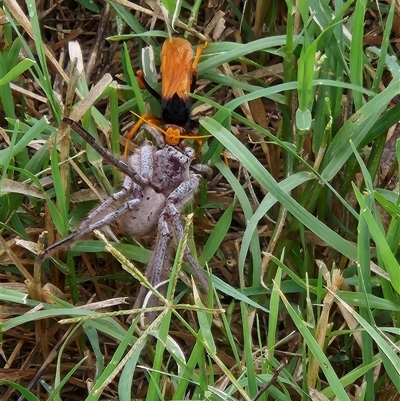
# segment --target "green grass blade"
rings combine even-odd
[[[351,244],[329,228],[297,203],[290,195],[282,191],[278,184],[264,167],[255,158],[252,153],[245,148],[232,134],[219,124],[211,119],[204,119],[199,123],[214,136],[231,152],[242,162],[244,166],[255,179],[269,192],[302,223],[318,236],[325,241],[334,249],[340,252],[351,259],[356,259],[356,248]]]

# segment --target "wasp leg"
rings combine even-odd
[[[125,160],[126,160],[129,149],[129,142],[137,133],[142,125],[148,123],[147,127],[151,126],[148,124],[155,124],[160,123],[159,119],[150,115],[150,114],[146,113],[141,116],[140,116],[135,113],[132,113],[137,116],[138,116],[138,120],[132,128],[131,128],[126,137],[127,140],[124,151],[124,156]],[[165,140],[163,139],[159,140],[152,132],[150,132],[148,128],[145,128],[146,130],[152,134],[152,135],[156,140],[157,144],[161,147],[165,146]]]
[[[203,45],[199,45],[197,48],[195,57],[192,64],[192,79],[190,91],[193,93],[194,92],[196,87],[197,73],[197,66],[199,62],[199,60],[204,49],[206,49],[208,45],[208,42],[205,42]]]
[[[161,96],[146,80],[144,74],[142,70],[138,70],[136,73],[137,80],[139,85],[139,88],[143,90],[147,89],[152,96],[157,100],[160,102],[161,102]]]

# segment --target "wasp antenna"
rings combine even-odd
[[[212,135],[180,135],[180,138],[187,139],[199,139],[212,137]]]
[[[159,131],[165,135],[167,135],[166,134],[165,130],[164,130],[156,124],[151,121],[150,117],[147,113],[141,116],[133,111],[130,112],[138,118],[138,120],[135,124],[135,126],[137,125],[141,125],[144,123],[145,123],[155,128]],[[154,120],[158,121],[158,119],[156,119]]]
[[[141,124],[144,123],[145,123],[151,126],[159,131],[165,135],[167,135],[166,131],[157,125],[150,121],[150,119],[148,119],[146,114],[142,116],[139,115],[133,111],[130,112],[137,117],[139,119],[138,122],[135,123],[138,124],[139,120]]]

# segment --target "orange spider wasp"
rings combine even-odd
[[[189,41],[183,38],[172,38],[166,40],[162,46],[160,71],[161,75],[161,95],[151,87],[146,80],[142,71],[138,70],[137,75],[140,87],[149,91],[160,103],[162,112],[161,119],[164,124],[165,131],[157,127],[165,136],[165,141],[168,145],[177,146],[184,138],[201,139],[210,135],[205,136],[185,135],[185,127],[190,119],[190,114],[191,100],[188,94],[194,91],[196,83],[197,71],[197,67],[202,51],[207,47],[207,43],[198,47],[195,56],[191,45]],[[160,119],[155,118],[147,114],[141,116],[127,135],[129,141],[136,133],[141,125],[145,122],[149,123],[154,126],[154,123],[159,123]],[[127,153],[127,146],[125,149],[125,156]]]

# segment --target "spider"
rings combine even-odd
[[[191,147],[181,147],[166,145],[162,134],[155,128],[146,124],[142,127],[156,139],[157,147],[149,140],[145,140],[139,148],[135,150],[126,163],[114,156],[106,149],[97,143],[93,137],[76,122],[68,118],[62,120],[67,123],[107,161],[121,170],[125,175],[121,190],[113,194],[89,214],[79,226],[75,232],[51,245],[39,255],[40,261],[49,256],[61,247],[68,247],[74,242],[95,230],[118,221],[125,232],[133,236],[139,237],[147,235],[157,230],[156,244],[145,274],[147,279],[154,285],[158,285],[166,274],[169,257],[171,253],[173,236],[178,241],[182,240],[183,234],[180,212],[192,199],[199,186],[201,175],[193,172],[210,173],[211,169],[205,165],[199,164],[191,165],[196,153]],[[189,265],[196,280],[204,289],[208,289],[208,280],[204,272],[198,265],[186,245],[184,252],[184,258]],[[147,292],[146,288],[142,286],[135,303],[135,307],[140,307]]]

